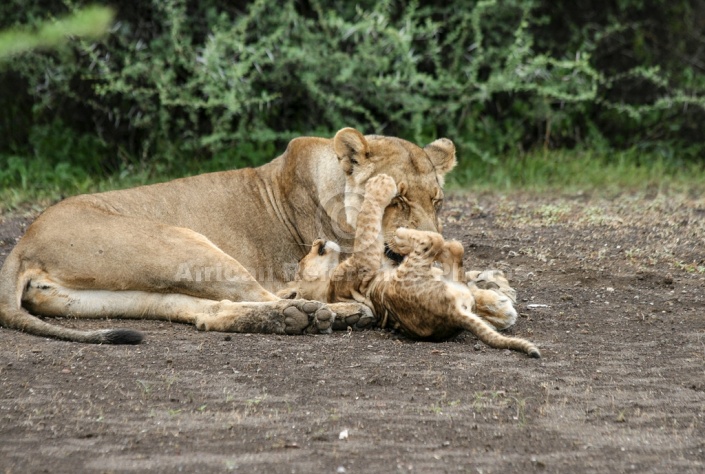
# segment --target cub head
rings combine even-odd
[[[365,185],[370,178],[383,173],[393,177],[399,192],[385,211],[382,227],[385,244],[385,254],[391,259],[398,262],[403,258],[400,249],[395,249],[394,236],[396,229],[403,227],[439,233],[443,230],[438,216],[444,197],[442,189],[446,175],[456,164],[455,146],[449,139],[441,138],[422,148],[403,139],[374,135],[364,136],[357,130],[350,128],[344,128],[337,133],[333,141],[334,150],[341,168],[345,176],[345,217],[347,225],[354,229],[365,192]]]
[[[340,246],[334,242],[318,239],[313,242],[310,252],[299,261],[294,281],[290,283],[288,287],[278,292],[278,296],[285,299],[306,299],[320,301],[326,301],[330,279],[333,272],[340,262]]]

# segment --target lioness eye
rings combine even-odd
[[[441,199],[434,199],[433,201],[433,205],[434,207],[437,212],[441,210],[443,204],[443,200]]]
[[[396,206],[401,208],[405,208],[406,207],[406,203],[404,198],[398,195],[393,199],[392,203]]]

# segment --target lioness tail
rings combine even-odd
[[[137,344],[141,342],[143,337],[141,333],[128,329],[114,329],[87,331],[72,329],[50,324],[32,315],[21,306],[22,298],[24,289],[29,282],[29,278],[23,275],[19,253],[19,243],[7,258],[0,272],[0,326],[18,330],[35,335],[77,342],[101,344]]]

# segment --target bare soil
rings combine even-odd
[[[7,473],[52,472],[182,472],[355,473],[410,472],[705,473],[705,200],[700,196],[668,195],[612,197],[454,194],[445,207],[445,234],[464,242],[468,268],[502,268],[518,291],[520,319],[508,332],[535,341],[544,355],[539,361],[518,353],[489,349],[468,334],[444,343],[412,342],[385,331],[342,332],[326,336],[291,336],[203,333],[184,325],[138,321],[126,324],[144,332],[147,340],[140,346],[93,346],[43,339],[0,327],[0,467]],[[0,217],[0,261],[4,259],[32,217],[17,215]],[[79,327],[127,326],[115,321],[81,321],[62,319],[56,323]]]

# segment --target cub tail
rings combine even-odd
[[[526,353],[529,357],[536,358],[541,358],[540,350],[532,343],[524,339],[516,337],[505,336],[497,332],[491,325],[472,312],[460,302],[457,309],[459,314],[456,315],[462,328],[472,333],[485,344],[493,348],[504,349],[509,349]]]

